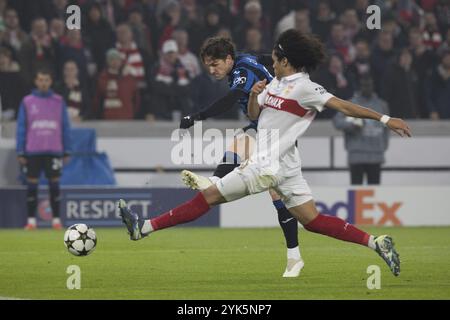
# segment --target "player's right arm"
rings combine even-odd
[[[196,120],[204,120],[211,117],[219,115],[227,111],[232,107],[242,98],[249,94],[256,77],[253,72],[245,68],[237,68],[232,73],[233,78],[231,88],[227,95],[214,102],[213,104],[197,113],[196,113],[183,117],[180,123],[180,129],[186,129],[192,126]]]
[[[186,116],[181,119],[180,126],[181,129],[186,129],[190,127],[194,124],[194,121],[204,120],[211,117],[222,114],[228,110],[237,103],[239,99],[243,97],[246,93],[240,90],[230,90],[227,95],[219,99],[212,104],[208,107],[204,109],[199,112]]]

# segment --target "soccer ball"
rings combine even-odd
[[[85,224],[74,224],[67,229],[64,236],[64,243],[66,247],[70,253],[76,256],[84,256],[88,255],[93,252],[96,246],[97,240],[96,234],[94,230]]]

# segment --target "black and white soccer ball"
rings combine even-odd
[[[95,231],[91,228],[84,224],[74,224],[67,229],[64,236],[64,242],[66,247],[70,253],[76,256],[85,256],[91,254],[95,250],[97,242],[97,237]]]

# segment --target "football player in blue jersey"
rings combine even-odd
[[[263,64],[272,65],[272,59],[270,55],[257,57],[247,54],[237,54],[234,45],[231,40],[221,37],[213,37],[206,40],[200,51],[200,56],[208,72],[218,80],[228,77],[230,89],[227,95],[220,98],[209,106],[196,113],[182,117],[180,125],[180,129],[187,129],[194,125],[194,121],[200,121],[223,113],[238,104],[242,111],[246,116],[250,91],[255,83],[266,79],[268,84],[274,78]],[[220,164],[216,168],[212,177],[204,177],[184,169],[181,174],[183,182],[188,186],[197,190],[204,190],[232,171],[251,155],[254,140],[249,133],[257,128],[257,121],[249,120],[249,125],[242,129],[241,133],[235,136],[233,142],[227,149]],[[273,203],[278,215],[278,220],[286,240],[287,250],[287,264],[283,277],[298,277],[304,265],[298,243],[298,222],[289,212],[278,195],[274,190],[269,190]]]

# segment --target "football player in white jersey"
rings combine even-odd
[[[325,55],[322,43],[316,37],[291,29],[281,34],[276,43],[272,52],[273,64],[276,78],[267,87],[264,79],[253,86],[248,105],[249,117],[258,118],[258,132],[255,150],[250,158],[215,184],[200,192],[191,200],[163,214],[148,220],[142,220],[126,206],[126,202],[120,199],[119,204],[122,219],[128,230],[131,240],[139,240],[155,231],[194,220],[206,213],[213,206],[238,199],[273,188],[281,195],[286,206],[294,217],[309,231],[329,236],[341,240],[355,243],[371,248],[381,256],[395,276],[400,275],[400,259],[395,249],[393,239],[389,235],[373,236],[337,217],[317,213],[311,191],[301,172],[300,157],[294,143],[306,130],[316,114],[326,108],[331,108],[352,117],[379,120],[400,136],[411,136],[410,127],[401,119],[390,117],[333,96],[322,87],[309,79],[308,73],[320,63]]]
[[[272,63],[271,55],[254,56],[241,53],[237,54],[234,45],[230,39],[219,37],[213,37],[206,40],[200,51],[200,56],[208,72],[219,80],[228,77],[230,88],[229,92],[224,97],[220,98],[209,106],[196,113],[183,117],[180,123],[180,128],[186,129],[193,125],[196,120],[200,121],[222,113],[238,104],[243,113],[247,116],[248,99],[252,88],[255,83],[264,79],[269,82],[274,78],[266,68],[267,64]],[[188,170],[183,170],[181,174],[182,180],[188,187],[200,191],[204,190],[235,169],[253,153],[254,139],[251,133],[256,133],[257,119],[254,119],[237,133],[211,177],[204,177]],[[284,236],[287,249],[287,262],[283,277],[298,277],[304,266],[304,261],[301,255],[298,237],[298,222],[290,213],[275,190],[268,189],[277,213],[277,217]]]

